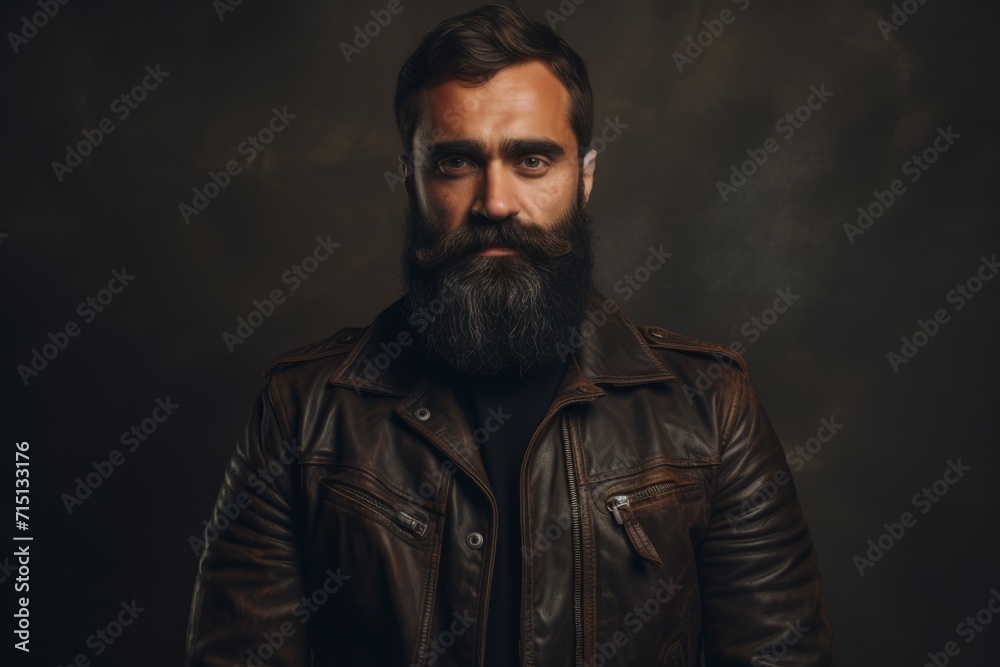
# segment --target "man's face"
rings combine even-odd
[[[489,375],[512,370],[525,374],[565,359],[566,341],[584,316],[593,265],[589,219],[584,210],[593,180],[593,150],[579,168],[576,140],[569,122],[569,92],[542,63],[531,62],[502,69],[488,82],[476,88],[452,79],[422,90],[423,113],[413,141],[413,173],[407,177],[408,200],[404,270],[410,290],[409,308],[434,314],[429,325],[419,334],[429,350],[463,373]]]
[[[539,60],[505,67],[486,83],[475,87],[453,78],[422,90],[422,114],[415,130],[412,149],[414,195],[424,216],[439,230],[446,231],[467,223],[474,212],[493,220],[512,218],[548,229],[568,214],[574,202],[580,174],[577,141],[569,121],[570,93],[559,79]],[[593,180],[594,165],[592,152],[583,171],[584,204],[589,199]]]

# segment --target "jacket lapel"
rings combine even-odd
[[[401,399],[395,406],[395,412],[414,429],[426,437],[485,489],[489,488],[484,466],[460,405],[447,381],[422,355],[415,327],[407,321],[404,294],[376,317],[347,357],[329,379],[329,384]],[[611,300],[593,290],[589,295],[590,306],[585,321],[560,344],[560,354],[569,361],[550,410],[570,403],[593,400],[607,393],[598,385],[621,386],[677,380],[655,357],[637,328]]]

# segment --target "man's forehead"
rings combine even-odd
[[[426,86],[418,96],[420,114],[414,138],[416,146],[426,150],[436,143],[455,141],[480,141],[498,147],[503,140],[547,138],[562,143],[574,140],[569,113],[570,93],[542,61],[529,61],[504,68],[488,81],[478,85],[452,78]]]

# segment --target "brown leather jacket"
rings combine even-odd
[[[833,665],[831,628],[821,590],[818,561],[781,446],[747,379],[743,358],[727,347],[674,334],[658,326],[636,326],[603,295],[594,292],[587,322],[563,347],[569,363],[556,397],[535,433],[522,466],[521,664],[528,666],[699,665],[702,651],[708,667],[768,664]],[[199,564],[187,641],[188,666],[480,666],[483,661],[496,533],[496,505],[477,449],[489,432],[471,433],[454,392],[413,353],[421,319],[405,319],[399,299],[366,328],[347,328],[327,339],[291,352],[271,364],[245,433],[227,469]],[[496,406],[495,428],[511,416]]]

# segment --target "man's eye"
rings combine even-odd
[[[530,171],[543,171],[549,165],[542,158],[536,157],[528,157],[521,161],[523,165]]]
[[[454,156],[453,157],[445,158],[439,161],[437,164],[438,171],[442,173],[450,173],[462,170],[468,167],[469,163],[464,157]]]

